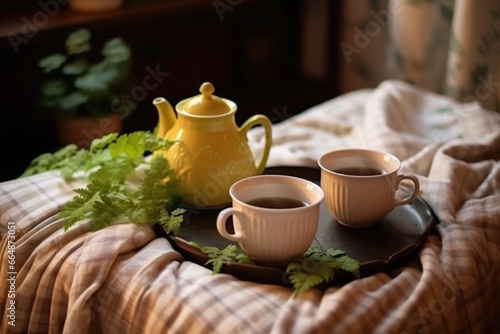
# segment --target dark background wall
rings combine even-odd
[[[39,59],[60,49],[67,35],[80,27],[90,28],[97,50],[108,39],[119,36],[125,39],[133,48],[133,75],[139,86],[148,72],[147,68],[160,70],[164,75],[155,88],[147,91],[143,99],[137,100],[138,106],[133,114],[125,119],[124,132],[140,130],[153,130],[157,121],[157,113],[151,102],[156,96],[163,96],[173,104],[184,98],[196,95],[201,82],[210,81],[216,86],[215,94],[235,101],[238,105],[236,120],[240,124],[251,115],[258,113],[265,114],[275,123],[338,94],[336,60],[338,51],[338,1],[317,1],[323,7],[310,10],[311,2],[295,0],[249,1],[229,1],[172,0],[162,1],[128,2],[121,10],[100,14],[85,14],[72,12],[66,5],[59,5],[57,14],[49,17],[45,24],[39,24],[34,32],[29,30],[29,22],[33,23],[43,10],[38,3],[23,1],[1,5],[0,18],[0,140],[2,147],[0,162],[0,182],[19,176],[31,160],[40,154],[53,151],[60,147],[50,112],[39,107],[36,102],[42,74],[37,65]],[[304,58],[314,67],[316,60],[328,59],[326,63],[320,64],[321,75],[309,75]],[[322,29],[323,43],[326,35],[327,45],[314,50],[318,29]],[[12,38],[17,35],[26,38],[27,42],[18,45],[18,51],[12,44]],[[327,12],[319,27],[313,10]]]

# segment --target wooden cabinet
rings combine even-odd
[[[325,34],[324,45],[317,50],[311,47],[310,39],[317,38],[317,33],[307,27],[313,22],[317,27],[314,17],[306,17],[312,2],[293,0],[268,1],[248,0],[222,0],[208,1],[196,0],[128,1],[123,8],[112,12],[88,14],[74,12],[55,0],[47,0],[21,9],[9,8],[0,12],[0,95],[2,103],[0,127],[1,141],[5,149],[0,168],[0,181],[17,177],[31,160],[39,154],[56,150],[58,146],[52,118],[48,112],[39,108],[36,102],[42,75],[36,64],[39,59],[61,47],[66,36],[77,28],[86,27],[93,32],[93,42],[102,43],[112,37],[121,36],[132,46],[134,59],[133,72],[138,88],[127,93],[138,107],[125,121],[125,131],[152,130],[157,122],[156,110],[151,102],[156,96],[163,96],[173,104],[184,98],[197,94],[200,84],[205,81],[211,81],[216,87],[215,94],[233,100],[238,104],[237,119],[238,124],[256,112],[265,114],[275,123],[300,112],[337,94],[336,67],[338,36],[337,20],[338,2],[318,1],[327,13],[320,28]],[[324,62],[321,77],[310,75],[304,69],[304,59],[315,63],[315,56]],[[144,85],[145,77],[157,72],[155,84]]]

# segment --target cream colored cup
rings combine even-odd
[[[398,174],[401,163],[399,159],[393,155],[384,152],[359,149],[347,149],[328,152],[317,159],[321,170],[321,186],[325,195],[325,205],[332,216],[341,224],[354,227],[367,227],[380,221],[397,206],[408,204],[416,198],[419,190],[419,181],[415,175],[407,174]],[[338,171],[350,167],[363,168],[372,168],[384,172],[379,175],[348,175]],[[397,199],[396,192],[402,180],[410,180],[413,184],[411,194],[402,199]]]
[[[319,212],[320,204],[324,196],[322,189],[315,183],[301,178],[281,175],[259,175],[246,178],[236,182],[231,186],[229,191],[232,199],[232,207],[225,209],[219,213],[217,220],[217,230],[223,237],[238,243],[245,253],[257,262],[264,264],[275,265],[285,264],[292,258],[303,254],[311,245],[315,237],[319,222]],[[291,198],[307,204],[292,208],[268,208],[247,204],[253,200],[267,197],[276,198]],[[233,216],[234,235],[227,232],[226,222],[230,216]]]

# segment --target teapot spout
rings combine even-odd
[[[176,116],[174,110],[171,105],[166,99],[162,97],[158,97],[153,100],[153,103],[157,109],[158,113],[159,119],[158,123],[157,136],[161,138],[164,138],[166,134],[174,125],[176,121]]]

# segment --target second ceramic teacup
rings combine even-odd
[[[419,181],[415,175],[398,173],[401,164],[399,159],[393,155],[379,151],[359,149],[345,149],[326,153],[317,160],[321,170],[321,186],[325,195],[325,205],[332,216],[341,224],[354,227],[366,227],[374,224],[381,220],[397,206],[411,203],[416,197],[419,190]],[[402,180],[410,180],[413,184],[411,192],[406,198],[400,199],[395,195]]]
[[[297,177],[281,175],[260,175],[243,179],[233,184],[229,190],[232,201],[232,207],[225,209],[219,213],[217,220],[217,230],[225,238],[237,242],[244,251],[253,259],[261,264],[279,265],[287,263],[291,258],[301,255],[311,246],[317,232],[319,221],[319,210],[324,194],[320,186],[311,181]],[[226,223],[231,215],[233,219],[234,234],[228,233]]]

